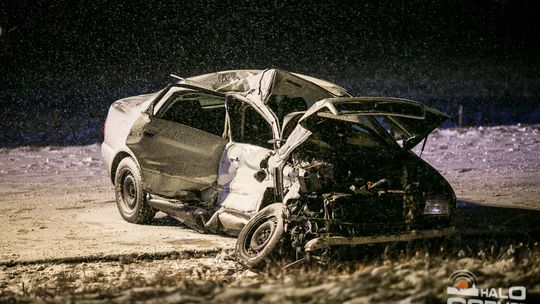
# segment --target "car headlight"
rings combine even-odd
[[[450,203],[448,200],[441,198],[427,198],[424,210],[424,214],[433,215],[449,215],[450,207]]]

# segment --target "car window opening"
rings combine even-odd
[[[265,121],[255,109],[250,106],[245,106],[243,113],[243,117],[242,136],[239,142],[247,143],[267,148],[272,149],[273,145],[267,142],[273,139],[273,136],[271,126]]]
[[[214,135],[222,137],[224,130],[225,111],[224,100],[218,97],[201,94],[183,94],[185,95],[173,96],[174,100],[170,104],[161,116],[162,119],[171,121],[192,127]]]
[[[281,123],[284,117],[288,114],[294,112],[307,111],[308,107],[307,103],[304,98],[300,97],[291,97],[284,95],[272,95],[269,100],[267,104],[270,109],[275,113]]]

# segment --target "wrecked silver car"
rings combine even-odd
[[[261,263],[279,244],[287,243],[297,254],[306,255],[331,246],[398,241],[444,236],[453,233],[449,221],[456,203],[455,195],[449,184],[439,173],[409,150],[427,138],[428,134],[448,118],[440,112],[411,100],[381,97],[352,97],[345,89],[326,81],[277,69],[224,71],[183,79],[156,93],[122,99],[112,104],[106,122],[102,155],[115,188],[118,210],[127,222],[144,223],[150,222],[158,210],[173,216],[197,231],[238,235],[236,250],[238,259],[247,266]]]

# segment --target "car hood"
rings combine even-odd
[[[298,120],[298,124],[282,146],[278,150],[277,157],[282,160],[288,157],[290,153],[310,136],[309,125],[310,118],[317,116],[324,116],[345,119],[346,116],[365,115],[374,116],[384,118],[385,122],[392,128],[396,140],[398,139],[403,140],[403,149],[410,150],[428,136],[432,131],[449,118],[448,116],[432,108],[426,106],[419,102],[405,99],[385,97],[341,97],[337,98],[329,98],[318,101],[303,114],[296,113],[303,116]]]
[[[385,122],[391,127],[397,139],[403,140],[403,147],[406,149],[411,149],[424,139],[429,134],[449,117],[438,110],[428,107],[421,103],[416,101],[406,99],[385,97],[345,97],[341,98],[330,98],[322,100],[313,105],[300,119],[298,123],[305,124],[308,119],[317,113],[325,112],[338,117],[342,115],[370,115],[384,118]]]

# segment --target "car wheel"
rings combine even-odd
[[[257,265],[266,260],[280,241],[283,235],[283,205],[280,203],[275,203],[259,211],[246,225],[239,234],[236,246],[236,254],[238,261],[246,266],[252,267]]]
[[[128,157],[123,159],[118,165],[115,177],[115,191],[118,210],[123,218],[127,221],[132,223],[143,224],[151,222],[156,213],[154,209],[150,207],[146,201],[145,193],[142,191],[141,184],[141,176],[139,168],[135,161],[132,158]]]

